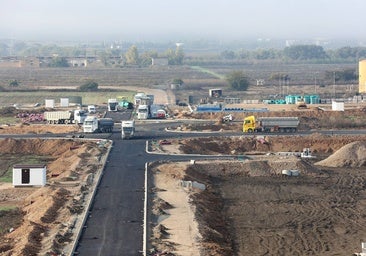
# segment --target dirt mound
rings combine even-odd
[[[21,124],[18,124],[14,125],[4,125],[0,126],[0,134],[43,134],[52,133],[56,134],[63,133],[73,133],[80,132],[80,127],[76,125],[51,125]]]
[[[73,222],[76,217],[73,204],[79,199],[83,201],[92,182],[89,178],[90,174],[98,171],[98,160],[107,150],[90,141],[86,142],[69,139],[9,139],[0,140],[0,154],[14,154],[18,156],[31,155],[36,159],[43,162],[47,165],[47,185],[43,187],[15,188],[9,183],[0,184],[0,204],[4,206],[16,207],[21,216],[15,215],[12,221],[5,218],[0,218],[0,226],[7,230],[12,229],[10,233],[3,234],[0,240],[1,255],[50,255],[54,253],[58,254],[72,241],[73,231]],[[19,163],[20,159],[3,159],[3,166],[11,166],[15,163]]]
[[[209,155],[216,154],[226,154],[237,155],[258,153],[279,152],[300,152],[305,148],[310,148],[313,153],[329,155],[344,146],[355,141],[366,141],[366,136],[347,136],[325,135],[315,133],[308,136],[293,135],[295,136],[262,136],[258,135],[248,136],[219,137],[212,137],[196,138],[180,140],[177,142],[172,141],[172,144],[176,144],[179,148],[180,152],[187,154],[205,154]]]
[[[366,165],[366,141],[357,141],[348,144],[344,146],[338,150],[333,154],[327,158],[323,160],[316,163],[316,165],[331,167],[361,167]]]

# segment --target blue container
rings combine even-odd
[[[320,103],[320,99],[318,95],[311,95],[310,98],[310,104],[319,104]]]
[[[305,95],[304,97],[304,101],[306,104],[310,104],[310,95]]]

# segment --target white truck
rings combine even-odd
[[[135,124],[134,120],[130,120],[126,121],[122,121],[121,126],[121,138],[124,139],[129,139],[133,137],[135,132]]]
[[[108,111],[114,111],[114,112],[118,111],[118,108],[119,104],[117,100],[118,99],[108,99]]]
[[[95,105],[88,105],[88,113],[93,114],[97,113],[96,112],[96,108]]]
[[[86,133],[110,133],[113,131],[114,123],[113,119],[111,118],[99,118],[95,116],[88,116],[85,120],[83,124],[83,132]]]
[[[147,105],[139,105],[137,111],[137,119],[141,120],[148,119],[149,115],[149,106]]]
[[[82,124],[86,118],[87,117],[87,113],[83,110],[76,109],[78,110],[70,111],[48,111],[44,112],[44,118],[47,122],[49,124]]]

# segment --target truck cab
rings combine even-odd
[[[118,99],[108,99],[108,111],[114,111],[114,112],[118,111],[118,108],[119,104],[117,100]]]
[[[129,139],[133,137],[135,132],[135,124],[134,120],[130,120],[126,121],[122,121],[121,126],[121,138],[124,139]]]
[[[83,124],[86,118],[87,118],[87,114],[86,111],[82,110],[77,109],[79,110],[74,110],[74,123],[79,124]]]
[[[84,120],[83,127],[83,132],[86,133],[93,133],[97,131],[98,129],[98,118],[94,116],[89,116]]]
[[[149,115],[149,109],[148,105],[139,105],[137,111],[137,117],[139,120],[144,119],[148,119]]]
[[[257,126],[256,119],[254,116],[249,116],[244,118],[243,127],[243,132],[255,132],[257,130]]]
[[[95,105],[88,105],[88,111],[91,115],[92,114],[96,113],[96,109]]]

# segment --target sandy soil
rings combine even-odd
[[[349,143],[366,141],[365,136],[324,136],[315,133],[309,137],[296,136],[259,138],[255,137],[225,137],[217,141],[216,137],[185,140],[172,140],[172,145],[159,145],[158,152],[213,154],[234,154],[236,159],[229,162],[211,162],[181,163],[173,165],[162,165],[153,170],[155,182],[155,226],[151,242],[156,251],[174,255],[347,255],[360,250],[360,243],[366,235],[362,227],[366,224],[363,210],[366,200],[364,191],[365,175],[362,170],[365,160],[364,146]],[[47,252],[59,252],[71,244],[74,218],[83,208],[84,190],[90,182],[90,175],[99,169],[95,159],[105,153],[106,148],[88,144],[79,144],[72,139],[65,143],[36,140],[32,143],[9,139],[3,141],[2,153],[23,154],[33,154],[39,150],[39,154],[52,155],[48,161],[49,185],[43,188],[15,188],[3,183],[0,204],[4,206],[16,206],[21,211],[14,211],[1,220],[9,225],[4,228],[13,232],[4,233],[0,241],[1,255],[22,255],[37,252],[44,256]],[[0,133],[23,133],[74,132],[74,126],[51,126],[22,125],[1,128]],[[303,160],[287,155],[263,156],[266,152],[300,152],[305,147],[309,147],[318,158]],[[187,189],[178,184],[182,181],[194,181],[205,185],[205,189]],[[285,169],[300,171],[300,177],[283,177],[280,172]],[[319,123],[319,119],[313,119],[309,114],[302,114],[308,121],[306,125]],[[217,121],[218,129],[238,124],[221,124]],[[245,160],[243,154],[255,156],[254,160]],[[320,111],[316,117],[327,118]],[[190,130],[188,126],[181,130]]]
[[[364,208],[366,200],[365,185],[366,175],[364,171],[366,150],[366,136],[323,136],[316,134],[309,137],[271,138],[267,145],[259,144],[255,138],[232,139],[224,144],[213,137],[207,140],[195,139],[186,142],[172,140],[172,145],[160,145],[160,151],[171,149],[182,152],[197,153],[203,152],[214,154],[234,151],[240,153],[236,160],[228,161],[196,161],[195,164],[185,163],[163,164],[154,170],[156,197],[162,199],[165,205],[169,205],[169,210],[155,211],[156,216],[162,216],[163,222],[157,217],[156,226],[162,225],[160,236],[155,232],[151,244],[159,251],[169,252],[173,255],[198,255],[185,253],[188,244],[185,238],[192,237],[192,233],[186,232],[183,236],[176,235],[180,229],[165,220],[177,220],[184,222],[191,218],[198,227],[198,234],[194,233],[196,238],[189,249],[200,251],[200,255],[349,255],[360,250],[360,244],[366,232],[363,227],[366,223]],[[313,159],[302,159],[289,155],[257,155],[263,153],[280,151],[295,152],[304,147],[311,147],[317,157]],[[181,180],[194,181],[205,185],[206,190],[187,191],[178,185]],[[296,170],[301,174],[295,177],[283,176],[282,170]],[[239,155],[246,153],[253,154],[251,160],[246,160]],[[190,211],[186,211],[188,206],[193,212],[193,218]],[[174,199],[175,196],[180,199],[178,204]],[[180,207],[184,201],[185,209]]]
[[[2,234],[0,241],[0,255],[54,255],[69,251],[76,234],[76,226],[81,224],[81,218],[91,191],[95,176],[100,172],[100,163],[97,159],[103,159],[109,144],[71,140],[53,140],[31,139],[24,140],[10,139],[0,140],[0,154],[11,154],[21,156],[25,155],[42,156],[47,156],[47,185],[43,187],[14,188],[10,183],[0,183],[0,205],[14,208],[20,213],[10,218],[0,218]],[[9,167],[10,163],[2,158],[1,165]]]
[[[26,133],[31,134],[39,134],[56,133],[54,134],[61,133],[76,133],[81,131],[80,127],[76,125],[46,125],[30,124],[32,125],[26,124],[15,124],[13,125],[4,125],[0,126],[0,134],[22,134]]]

